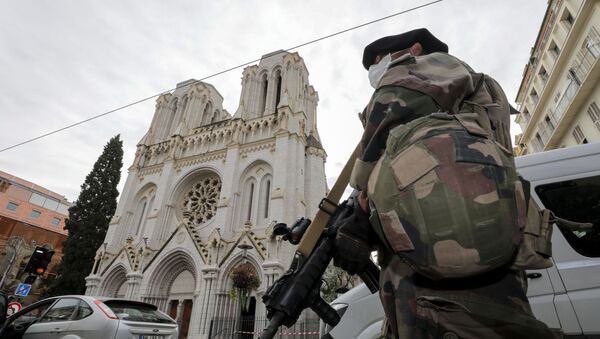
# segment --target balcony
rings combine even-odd
[[[569,70],[569,78],[571,79],[553,111],[550,111],[548,116],[551,121],[551,125],[555,126],[555,130],[551,134],[549,139],[544,141],[545,149],[552,149],[565,132],[569,121],[573,119],[596,85],[598,78],[600,78],[600,67],[598,61],[600,54],[600,43],[588,46],[579,53],[573,66]],[[540,138],[545,139],[540,126],[543,122],[537,125],[540,130]]]

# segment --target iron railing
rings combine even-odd
[[[213,318],[210,323],[209,334],[208,339],[252,339],[259,338],[262,331],[268,325],[268,319],[265,317],[259,317],[245,316],[247,317],[227,318]],[[319,339],[319,319],[307,319],[305,320],[296,322],[296,324],[289,328],[282,326],[279,330],[275,338],[297,339]]]

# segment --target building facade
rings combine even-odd
[[[5,172],[0,171],[0,275],[0,289],[9,294],[13,294],[17,285],[24,280],[23,269],[36,246],[42,246],[54,250],[55,252],[46,274],[52,276],[55,272],[54,267],[59,263],[62,256],[62,243],[67,237],[67,232],[64,228],[65,220],[68,216],[68,209],[71,205],[65,197],[35,184]],[[38,299],[41,292],[40,279],[37,279],[25,303],[29,303]]]
[[[516,137],[517,154],[522,155],[573,145],[600,141],[600,89],[598,82],[600,75],[600,66],[598,62],[600,55],[600,0],[549,0],[547,10],[529,61],[525,68],[524,75],[516,100],[522,113],[515,120],[521,127],[523,133]]]
[[[326,154],[321,145],[316,124],[318,95],[308,81],[308,70],[299,54],[280,51],[263,56],[259,64],[243,69],[241,95],[237,111],[232,117],[222,106],[223,98],[212,85],[194,80],[182,81],[173,93],[164,94],[157,99],[155,113],[148,132],[140,141],[114,216],[110,224],[104,245],[98,250],[95,264],[87,281],[87,294],[123,297],[151,302],[178,320],[184,338],[207,338],[215,320],[247,316],[264,317],[265,311],[260,299],[269,285],[283,273],[291,261],[294,249],[271,232],[276,222],[292,223],[298,218],[313,214],[327,190],[324,168]],[[251,289],[246,299],[235,293],[232,272],[243,264],[259,276],[259,286]],[[244,328],[246,332],[255,330],[251,325]]]

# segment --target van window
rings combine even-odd
[[[591,177],[571,180],[539,186],[534,189],[545,206],[556,214],[556,216],[569,220],[579,222],[589,222],[594,224],[594,231],[574,231],[559,227],[560,231],[565,237],[569,243],[579,254],[590,257],[600,257],[600,176]]]

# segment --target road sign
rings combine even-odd
[[[16,289],[15,294],[15,295],[19,296],[26,297],[30,291],[31,287],[31,285],[30,284],[20,283]]]
[[[16,302],[11,302],[8,304],[7,313],[7,317],[8,317],[20,311],[22,307],[22,306],[20,303]]]

